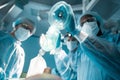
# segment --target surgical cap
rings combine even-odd
[[[104,25],[103,27],[104,23],[102,17],[97,13],[92,11],[88,11],[84,13],[80,16],[80,19],[84,16],[90,14],[88,15],[93,15],[91,16],[95,17],[99,24],[99,26],[103,34],[105,32]],[[81,20],[79,20],[79,21],[80,21]]]
[[[51,9],[49,13],[48,21],[50,25],[57,21],[63,23],[64,28],[65,27],[68,26],[72,26],[70,24],[74,22],[74,16],[73,11],[70,5],[63,1],[59,1],[61,2],[56,3]]]
[[[36,28],[35,23],[31,20],[27,18],[21,17],[19,18],[13,22],[12,27],[14,28],[18,25],[22,23],[27,24],[33,27],[32,34],[35,33]]]

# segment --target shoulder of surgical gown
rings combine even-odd
[[[112,35],[104,36],[104,38],[96,37],[92,36],[88,36],[82,43],[81,41],[81,47],[84,53],[96,64],[99,68],[104,70],[112,77],[116,80],[120,80],[120,67],[119,69],[120,63],[120,34],[115,34],[117,35]]]

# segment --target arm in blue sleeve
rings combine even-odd
[[[98,67],[103,69],[116,80],[120,80],[120,46],[113,42],[109,42],[104,39],[95,37],[88,37],[82,42],[81,43],[81,47],[85,54],[86,53],[88,56]]]
[[[0,80],[5,80],[6,76],[5,77],[5,73],[1,67],[0,68]]]
[[[67,54],[65,55],[63,55],[61,54],[64,54],[65,53],[63,53],[59,54],[58,54],[54,56],[55,60],[56,66],[57,69],[60,74],[61,78],[64,80],[76,80],[76,74],[77,76],[76,72],[73,71],[71,67],[69,62],[69,58]],[[61,55],[63,56],[61,57],[63,58],[60,57]]]

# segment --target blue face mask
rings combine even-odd
[[[15,31],[15,37],[18,39],[16,40],[23,41],[27,39],[31,36],[30,31],[25,29],[21,27],[19,28]]]
[[[66,44],[69,51],[72,51],[78,47],[77,41],[67,41]]]
[[[84,23],[81,29],[81,31],[82,31],[88,34],[89,35],[97,35],[98,31],[99,33],[99,29],[97,23],[98,22],[87,22],[85,23]]]

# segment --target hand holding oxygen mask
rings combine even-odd
[[[56,3],[51,9],[49,13],[48,21],[49,21],[50,26],[47,32],[45,33],[47,34],[42,34],[40,38],[40,44],[42,49],[46,51],[50,51],[59,47],[60,45],[61,37],[60,32],[61,34],[60,30],[62,30],[66,28],[66,30],[72,33],[75,29],[75,25],[73,13],[72,9],[70,5],[63,1],[59,1],[61,2]]]

